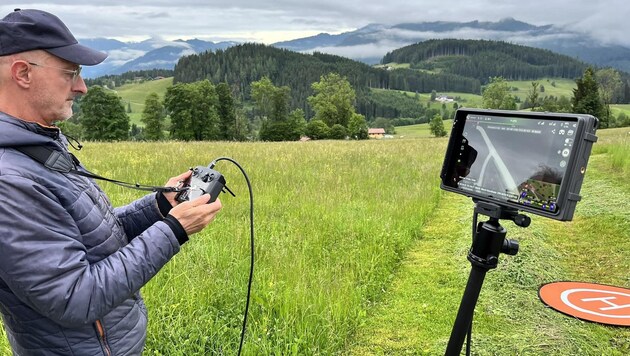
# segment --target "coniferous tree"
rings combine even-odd
[[[619,101],[619,99],[622,95],[622,81],[619,72],[611,68],[604,69],[601,69],[595,72],[595,76],[599,91],[600,97],[604,106],[604,110],[603,114],[608,122],[612,124],[613,118],[610,109],[610,104]]]
[[[536,81],[532,81],[531,84],[532,86],[530,90],[527,95],[526,102],[531,110],[533,111],[537,111],[536,110],[539,105],[539,83]]]
[[[157,93],[150,93],[146,98],[141,120],[145,124],[143,133],[145,139],[153,141],[164,139],[163,129],[164,131],[165,112],[164,107]]]
[[[81,99],[81,115],[80,122],[84,129],[85,138],[89,140],[116,141],[129,139],[130,119],[125,111],[125,107],[122,100],[114,93],[106,90],[100,86],[93,86]]]
[[[234,101],[229,85],[224,82],[217,84],[216,89],[218,100],[218,106],[217,110],[220,120],[220,138],[226,140],[235,140],[240,141],[244,139],[244,136],[240,135],[237,130],[239,125],[238,125]]]
[[[436,137],[442,137],[446,136],[447,132],[446,131],[443,124],[443,119],[441,115],[437,114],[431,119],[430,124],[430,132]]]
[[[573,89],[572,108],[574,113],[588,114],[592,115],[600,119],[600,128],[608,128],[608,122],[607,117],[604,117],[604,108],[600,96],[593,68],[589,67],[584,72],[583,77],[576,80],[577,88]]]

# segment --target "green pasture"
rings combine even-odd
[[[628,116],[630,116],[630,104],[614,104],[616,105],[611,105],[611,110],[612,114],[616,117],[617,116],[621,113],[623,112],[624,113]]]
[[[253,184],[255,213],[255,273],[244,355],[443,355],[470,268],[465,256],[470,245],[471,200],[439,189],[439,174],[447,138],[426,138],[426,133],[406,134],[407,139],[355,141],[321,141],[273,143],[180,142],[144,143],[88,143],[77,155],[93,173],[121,180],[158,185],[192,166],[205,165],[220,155],[233,158],[245,168]],[[501,256],[498,269],[489,272],[477,306],[473,330],[473,355],[626,355],[630,353],[630,330],[579,321],[547,309],[537,298],[537,289],[543,283],[560,280],[580,280],[630,287],[630,217],[626,206],[630,198],[629,169],[630,135],[626,129],[601,130],[589,165],[574,221],[562,223],[532,216],[533,226],[523,230],[505,222],[510,237],[520,241],[521,250],[517,256]],[[209,228],[194,236],[142,291],[149,309],[149,329],[145,355],[234,355],[238,347],[250,257],[247,187],[239,170],[227,161],[217,164],[237,198],[222,194],[223,210]],[[102,183],[115,206],[126,204],[144,193]],[[0,354],[10,354],[5,337],[0,340]]]
[[[508,86],[515,89],[510,92],[511,95],[518,97],[523,101],[526,99],[532,87],[532,82],[538,82],[539,86],[544,86],[544,92],[539,92],[539,97],[542,98],[546,96],[552,96],[559,97],[564,96],[570,99],[573,97],[573,89],[577,87],[575,81],[570,79],[554,78],[542,78],[544,79],[520,81],[508,81]]]
[[[395,138],[431,138],[435,139],[430,131],[430,127],[428,123],[423,123],[425,124],[420,124],[404,126],[395,127],[396,131]],[[443,120],[445,130],[450,133],[452,126],[452,120]]]
[[[129,103],[131,106],[131,113],[128,113],[131,124],[135,124],[140,127],[145,126],[141,121],[142,113],[144,109],[146,97],[153,92],[157,93],[162,100],[168,87],[172,86],[173,78],[169,76],[169,78],[154,80],[149,80],[138,83],[134,83],[126,84],[115,89],[116,93],[122,98],[126,110]]]

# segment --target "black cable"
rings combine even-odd
[[[246,325],[251,293],[251,288],[253,279],[254,265],[254,207],[252,187],[249,179],[245,171],[237,162],[230,158],[224,157],[220,157],[211,162],[208,168],[213,169],[217,162],[224,160],[231,162],[239,168],[244,176],[248,186],[250,201],[250,247],[251,251],[250,258],[250,271],[247,289],[247,295],[243,321],[241,334],[239,347],[237,356],[241,354],[246,329]]]

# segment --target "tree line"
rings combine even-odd
[[[493,77],[490,82],[484,89],[482,96],[482,108],[492,109],[515,110],[519,109],[546,112],[561,112],[593,115],[599,119],[599,128],[606,128],[630,126],[630,118],[623,112],[616,117],[612,115],[610,108],[614,95],[623,84],[619,72],[610,68],[597,70],[588,66],[580,78],[576,79],[576,87],[571,98],[550,96],[540,97],[540,90],[542,86],[538,81],[531,82],[531,87],[527,94],[526,100],[519,106],[513,96],[506,80],[502,77]]]
[[[507,79],[498,72],[489,77],[489,83],[482,86],[482,80],[448,72],[456,67],[461,59],[448,56],[480,57],[472,62],[506,63],[510,57],[526,66],[549,68],[559,64],[559,71],[569,72],[582,63],[546,51],[492,41],[439,40],[406,47],[389,53],[383,60],[411,61],[411,66],[439,66],[438,75],[412,69],[376,68],[342,57],[319,53],[308,55],[258,44],[245,44],[218,51],[183,57],[172,72],[158,70],[127,73],[119,78],[103,77],[91,81],[90,90],[77,105],[77,116],[62,125],[76,136],[99,140],[139,139],[216,140],[295,140],[305,134],[312,138],[367,138],[367,122],[372,127],[384,127],[388,133],[394,133],[394,127],[450,118],[458,106],[436,108],[432,105],[419,105],[419,93],[453,91],[482,93],[485,107],[511,109],[515,108],[558,112],[582,110],[584,105],[572,102],[581,93],[575,93],[574,98],[543,96],[544,86],[534,80],[531,92],[523,102],[503,91]],[[144,128],[131,124],[115,94],[108,91],[108,87],[140,77],[154,77],[174,74],[174,85],[168,89],[163,102],[155,95],[148,96],[142,118]],[[594,78],[601,110],[589,109],[602,121],[602,127],[625,126],[626,117],[611,117],[610,104],[623,102],[630,94],[627,74],[611,69],[594,69],[588,66],[576,81],[579,86],[590,77]]]
[[[114,141],[131,139],[156,140],[172,139],[187,141],[220,140],[240,141],[249,140],[279,141],[296,140],[305,135],[312,139],[368,139],[368,129],[365,117],[355,111],[356,93],[346,78],[336,73],[330,73],[311,84],[314,94],[306,98],[314,115],[307,123],[303,110],[291,108],[291,89],[287,86],[276,86],[268,77],[252,82],[250,93],[253,104],[252,113],[254,120],[248,120],[230,85],[224,82],[214,85],[208,79],[190,83],[178,83],[168,88],[163,100],[155,93],[150,93],[146,98],[141,120],[145,124],[143,129],[131,124],[121,98],[114,92],[98,85],[93,86],[78,102],[75,117],[59,124],[67,135],[74,137],[95,140]]]
[[[252,82],[266,76],[277,85],[290,87],[292,95],[291,102],[292,107],[302,109],[307,117],[314,115],[306,99],[314,92],[310,85],[324,75],[333,72],[346,78],[356,93],[358,105],[356,110],[370,120],[379,116],[391,118],[397,117],[395,112],[381,102],[373,100],[370,94],[372,88],[387,89],[416,92],[426,92],[431,90],[464,92],[480,94],[481,86],[479,80],[451,74],[429,73],[406,69],[387,70],[373,67],[347,58],[322,53],[304,54],[260,44],[249,43],[221,50],[183,57],[176,65],[174,71],[174,83],[191,82],[207,79],[213,82],[227,82],[232,85],[235,93],[242,102],[252,101],[248,89]]]
[[[92,79],[88,78],[84,79],[87,86],[90,87],[97,85],[111,89],[139,80],[151,80],[157,78],[164,77],[164,78],[173,76],[173,70],[163,69],[149,69],[151,70],[131,71],[116,75],[107,75]]]
[[[409,63],[411,68],[415,69],[434,70],[438,69],[442,72],[469,78],[474,78],[486,85],[491,77],[500,76],[508,80],[527,80],[548,77],[573,79],[579,77],[588,65],[565,55],[561,55],[547,50],[512,44],[500,41],[443,39],[445,40],[430,40],[400,48],[386,54],[383,59],[382,63]]]

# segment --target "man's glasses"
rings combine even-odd
[[[29,64],[35,66],[46,68],[50,68],[59,70],[71,75],[72,81],[73,85],[74,84],[81,73],[82,67],[79,66],[76,70],[70,70],[68,69],[51,66],[43,65],[32,62],[26,62]]]

